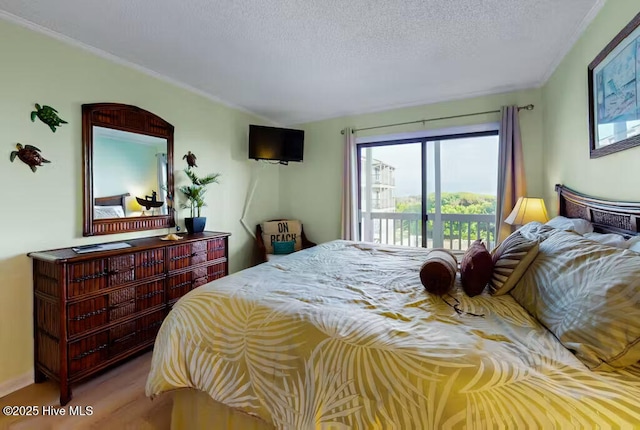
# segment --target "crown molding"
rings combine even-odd
[[[134,70],[190,92],[198,95],[211,101],[256,117],[270,124],[276,124],[273,120],[251,111],[243,107],[227,101],[190,85],[152,70],[140,65],[70,37],[0,9],[0,19],[10,22],[59,41],[71,46],[81,49],[99,57]]]
[[[575,29],[570,38],[567,39],[562,48],[550,64],[542,78],[536,87],[543,87],[551,77],[560,64],[566,56],[568,54],[587,28],[595,18],[605,4],[607,0],[597,0],[593,6]]]
[[[524,84],[500,87],[489,90],[474,91],[447,96],[421,99],[406,103],[400,103],[392,105],[387,105],[383,107],[373,107],[362,110],[346,111],[340,113],[340,114],[317,118],[306,118],[283,121],[281,121],[285,127],[336,119],[346,117],[352,117],[385,112],[393,110],[423,106],[447,102],[453,102],[480,97],[496,95],[519,91],[530,90],[539,88],[538,81]]]

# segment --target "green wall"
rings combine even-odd
[[[596,159],[589,159],[588,109],[587,66],[598,54],[628,23],[640,10],[640,0],[609,0],[572,49],[566,56],[541,91],[544,105],[544,191],[551,210],[555,212],[556,199],[553,193],[553,184],[562,183],[578,191],[591,195],[624,200],[640,201],[637,185],[640,181],[640,146]]]
[[[528,90],[395,110],[308,123],[296,126],[305,130],[305,154],[303,163],[291,163],[280,171],[280,193],[283,210],[290,216],[303,220],[306,235],[311,240],[321,242],[335,239],[340,236],[344,136],[339,133],[345,127],[358,128],[469,113],[497,110],[503,105],[520,105],[535,104],[535,110],[521,112],[520,119],[529,193],[532,196],[543,196],[542,162],[543,156],[542,120],[543,110],[540,89]],[[388,134],[496,122],[501,121],[498,113],[432,122],[422,124],[381,129],[366,133],[361,131],[357,136]]]
[[[592,160],[589,158],[588,117],[587,66],[606,45],[640,10],[640,3],[636,0],[609,0],[563,60],[546,84],[542,88],[362,115],[351,116],[297,125],[305,131],[305,162],[298,164],[294,162],[280,172],[280,188],[282,207],[293,217],[300,218],[310,239],[322,242],[339,237],[342,184],[343,137],[339,131],[346,127],[357,128],[496,109],[502,105],[534,103],[536,110],[521,112],[520,116],[529,196],[544,196],[551,216],[557,213],[557,201],[554,190],[555,183],[561,183],[587,194],[625,200],[640,201],[640,197],[634,185],[640,180],[640,147]],[[485,115],[416,125],[377,130],[368,134],[388,134],[498,121],[499,115]]]
[[[207,196],[208,206],[204,208],[208,229],[230,232],[230,269],[235,272],[249,265],[254,244],[253,238],[243,230],[239,221],[252,174],[258,164],[247,159],[248,123],[265,123],[252,115],[227,107],[175,86],[11,23],[0,20],[0,80],[2,87],[0,95],[0,183],[3,187],[2,196],[0,255],[0,395],[32,377],[33,349],[31,260],[26,256],[27,252],[84,244],[128,239],[133,237],[165,234],[167,230],[89,238],[82,238],[82,181],[81,108],[82,103],[117,102],[135,105],[159,115],[175,126],[175,163],[177,184],[184,183],[182,155],[191,149],[198,157],[199,173],[222,172],[221,184],[211,186]],[[278,167],[261,169],[260,182],[249,213],[249,225],[260,220],[278,216]],[[11,164],[8,156],[18,142],[37,146],[52,163],[41,167],[34,173],[17,159]],[[48,104],[58,109],[62,118],[70,122],[53,133],[39,120],[32,124],[29,117],[35,103]],[[181,210],[178,217],[181,226],[186,212]]]
[[[127,199],[135,201],[135,197],[144,197],[154,190],[160,195],[158,187],[157,173],[158,171],[156,153],[166,152],[166,142],[157,148],[151,145],[122,140],[94,136],[94,144],[93,148],[94,158],[100,161],[93,164],[93,185],[95,198],[129,193],[132,195]]]
[[[252,176],[260,180],[249,211],[249,226],[265,219],[287,216],[302,219],[309,239],[321,242],[339,238],[342,179],[343,137],[339,131],[347,126],[355,128],[497,109],[503,105],[534,103],[535,109],[520,114],[530,196],[544,195],[551,213],[555,210],[554,184],[560,182],[586,193],[630,200],[640,200],[634,186],[639,180],[640,147],[594,160],[589,160],[586,75],[586,66],[640,9],[638,0],[609,0],[543,88],[341,118],[299,125],[306,131],[305,161],[284,167],[270,166],[263,168],[247,160],[247,124],[264,122],[254,116],[223,106],[200,96],[15,25],[0,20],[0,38],[2,95],[0,99],[0,147],[5,147],[5,162],[0,157],[0,183],[4,184],[2,220],[4,227],[0,250],[0,275],[2,291],[0,306],[0,393],[32,375],[32,295],[31,264],[26,252],[164,233],[160,231],[82,239],[82,187],[80,105],[86,103],[113,101],[136,105],[160,115],[175,126],[175,164],[182,167],[181,155],[190,150],[197,154],[201,172],[222,172],[222,184],[212,186],[204,213],[209,219],[207,228],[231,232],[230,250],[231,270],[236,271],[249,265],[254,240],[238,223]],[[53,163],[39,168],[36,174],[17,160],[9,164],[8,157],[16,142],[38,146]],[[499,121],[498,114],[480,116],[379,130],[378,134],[404,132]],[[54,105],[68,122],[53,135],[43,123],[30,123],[29,113],[36,102]],[[181,172],[176,173],[177,184],[181,184]],[[185,214],[179,213],[180,225]]]

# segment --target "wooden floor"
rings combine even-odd
[[[87,429],[144,430],[169,429],[170,425],[172,401],[169,395],[160,396],[152,401],[144,395],[144,389],[151,362],[150,352],[86,382],[73,387],[73,400],[64,407],[68,415],[69,406],[91,406],[94,413],[90,416],[42,416],[42,411],[38,417],[7,417],[0,413],[0,429],[22,430],[27,429],[47,430],[52,429]],[[54,382],[48,381],[41,384],[33,384],[0,399],[0,406],[15,405],[30,405],[39,406],[40,410],[46,405],[60,408],[58,385]]]

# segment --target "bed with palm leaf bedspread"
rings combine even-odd
[[[459,300],[459,314],[440,298],[426,292],[417,274],[429,250],[341,241],[334,241],[290,255],[285,259],[251,268],[195,289],[178,302],[164,322],[157,339],[146,389],[149,396],[182,388],[206,393],[215,404],[254,418],[258,428],[297,429],[327,428],[348,429],[543,428],[632,428],[640,423],[640,363],[615,367],[585,364],[559,341],[566,333],[556,337],[513,298],[519,295],[526,298],[537,285],[559,276],[567,284],[589,282],[563,270],[581,257],[562,248],[575,239],[546,233],[537,257],[510,295],[492,296],[487,293],[471,298],[464,294],[458,280],[449,300]],[[231,420],[212,428],[239,428]],[[639,282],[634,281],[636,310],[638,306]],[[630,251],[621,251],[627,259],[640,257]],[[188,416],[198,412],[190,402]],[[583,261],[588,268],[594,262]]]

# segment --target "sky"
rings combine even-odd
[[[496,194],[497,186],[498,136],[478,137],[441,141],[441,157],[442,191],[450,192],[465,191],[484,194]],[[397,197],[421,195],[421,174],[420,143],[385,146],[372,148],[373,157],[395,167],[396,188],[394,194]],[[429,192],[434,191],[434,144],[429,142],[427,148],[427,187]]]

